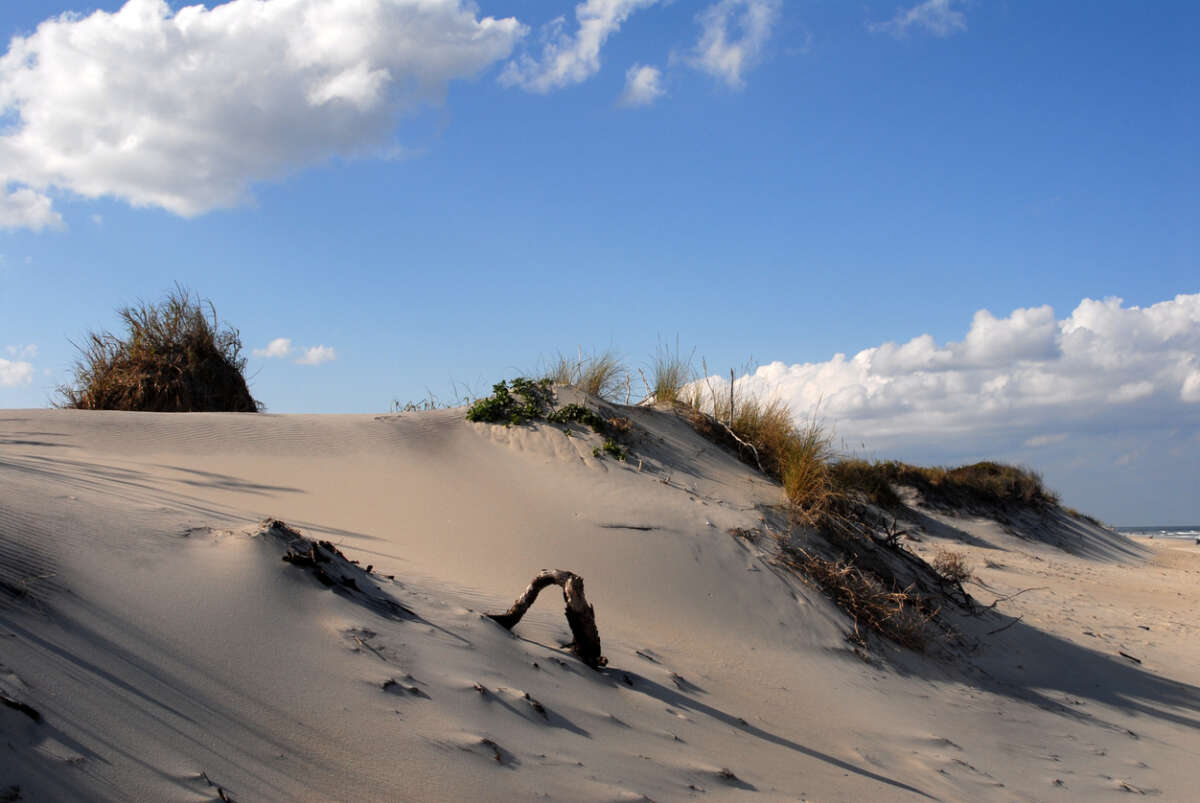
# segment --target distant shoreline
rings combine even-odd
[[[1167,525],[1163,526],[1119,526],[1113,528],[1118,532],[1124,535],[1145,537],[1150,536],[1165,538],[1186,539],[1192,539],[1200,536],[1200,525]]]

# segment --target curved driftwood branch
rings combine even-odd
[[[527,588],[504,614],[486,614],[509,631],[515,626],[534,602],[542,589],[549,585],[561,585],[566,605],[566,616],[574,641],[566,648],[594,669],[607,665],[607,659],[601,655],[601,647],[593,607],[585,600],[583,578],[573,572],[562,570],[544,570],[535,576]]]

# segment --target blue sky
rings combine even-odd
[[[80,5],[8,0],[0,10],[0,32],[12,40],[0,62],[0,178],[0,407],[44,406],[69,374],[73,338],[114,323],[113,309],[138,298],[157,299],[178,280],[214,301],[220,316],[240,328],[248,352],[287,337],[288,357],[249,356],[253,392],[274,412],[380,412],[394,399],[452,396],[454,384],[478,392],[561,351],[613,347],[635,368],[648,364],[660,339],[693,347],[715,372],[754,362],[778,367],[750,379],[781,385],[802,415],[817,400],[844,442],[860,453],[941,463],[995,456],[1040,467],[1071,504],[1118,523],[1200,521],[1200,383],[1198,301],[1200,10],[1192,3],[814,2],[747,0],[430,3],[415,17],[407,0],[267,0],[189,9],[148,0]],[[928,335],[934,345],[918,359],[883,364],[878,349]],[[863,370],[851,376],[835,364],[867,350]],[[332,359],[297,365],[309,347]],[[1070,332],[1098,331],[1086,347]]]

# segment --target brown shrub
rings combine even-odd
[[[931,564],[935,571],[945,579],[952,582],[962,583],[971,579],[972,575],[971,568],[964,553],[940,548],[936,552]]]
[[[154,306],[143,302],[117,311],[127,331],[122,339],[108,332],[89,332],[74,370],[74,384],[59,387],[59,406],[76,409],[169,412],[215,411],[230,412],[257,412],[262,406],[251,396],[244,375],[245,364],[239,332],[231,327],[220,328],[211,302],[201,300],[179,285],[160,303]]]
[[[833,599],[838,606],[851,617],[854,624],[853,640],[860,644],[865,644],[864,628],[912,649],[923,650],[927,642],[927,625],[937,612],[927,610],[920,596],[911,588],[901,589],[888,586],[877,577],[856,567],[853,562],[828,560],[793,545],[785,550],[783,562],[806,576]]]
[[[914,486],[929,503],[953,506],[970,505],[1017,505],[1044,507],[1057,504],[1058,495],[1046,488],[1040,475],[1030,469],[986,461],[955,468],[922,467],[896,461],[876,462],[849,459],[837,462],[832,469],[836,485],[847,490],[859,491],[875,503],[888,508],[899,507],[900,501],[892,487],[896,485]]]

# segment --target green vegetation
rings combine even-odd
[[[582,404],[570,403],[551,413],[554,397],[550,379],[532,380],[520,377],[509,381],[501,381],[493,386],[493,396],[476,401],[469,409],[465,417],[470,421],[504,424],[508,426],[518,425],[541,419],[560,425],[578,423],[589,427],[593,432],[607,436],[603,444],[593,449],[593,455],[598,458],[608,455],[620,461],[627,460],[628,452],[614,437],[630,431],[633,422],[625,417],[607,419]]]
[[[142,303],[117,310],[126,331],[123,338],[105,331],[88,333],[74,369],[74,383],[58,388],[60,407],[79,409],[169,412],[259,412],[263,407],[251,396],[244,375],[246,360],[241,356],[242,344],[238,330],[228,326],[220,328],[214,306],[178,285],[160,304]]]
[[[570,403],[547,416],[547,420],[553,423],[565,424],[572,422],[580,423],[589,427],[598,434],[604,434],[608,428],[606,420],[586,406],[575,403]]]
[[[466,417],[468,421],[494,423],[502,423],[507,426],[518,425],[543,417],[553,398],[550,379],[533,380],[523,377],[517,377],[510,382],[502,381],[493,385],[493,395],[477,401],[469,407]]]
[[[593,448],[593,456],[599,458],[606,454],[613,457],[619,461],[625,461],[628,455],[627,451],[611,437],[606,439],[602,446]]]

